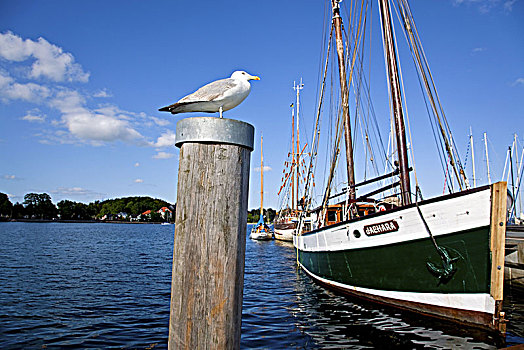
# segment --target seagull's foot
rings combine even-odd
[[[221,120],[223,117],[223,108],[221,107],[219,107],[219,113]]]

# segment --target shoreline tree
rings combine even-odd
[[[7,195],[8,194],[0,193],[0,217],[2,217],[7,218],[12,216],[13,206]]]
[[[253,209],[249,211],[248,212],[248,223],[257,223],[260,217],[260,208],[256,208],[258,209]],[[265,208],[264,211],[264,218],[266,223],[272,223],[276,215],[276,211],[272,208]]]
[[[24,197],[25,214],[29,216],[29,218],[44,219],[51,219],[56,218],[58,211],[55,205],[52,203],[51,198],[47,193],[43,193],[39,194],[35,193],[27,193]]]
[[[59,201],[56,206],[52,203],[51,198],[47,193],[29,193],[25,195],[23,204],[17,202],[14,204],[10,201],[8,195],[0,192],[0,218],[4,220],[15,219],[23,219],[50,220],[58,218],[60,220],[80,220],[85,221],[89,220],[98,221],[105,215],[109,217],[113,221],[129,221],[133,218],[137,218],[141,214],[151,209],[150,214],[141,218],[141,222],[156,222],[167,221],[174,222],[176,210],[176,205],[173,205],[163,200],[145,196],[137,196],[109,199],[102,201],[97,200],[87,204],[66,199]],[[247,223],[255,223],[259,220],[260,212],[260,208],[248,210]],[[277,212],[271,208],[264,209],[265,219],[267,223],[273,222]],[[163,218],[157,211],[163,207],[168,207],[171,211],[167,218]]]

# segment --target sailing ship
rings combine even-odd
[[[319,121],[324,84],[321,89],[303,201],[304,206],[293,243],[296,249],[298,264],[308,275],[321,285],[339,292],[410,311],[501,333],[505,333],[505,321],[502,309],[506,220],[507,186],[506,181],[470,189],[456,149],[451,146],[450,131],[434,86],[407,0],[397,0],[397,13],[412,53],[435,122],[434,126],[441,141],[445,162],[451,166],[454,177],[446,184],[451,193],[423,201],[415,171],[415,194],[412,194],[410,172],[415,163],[409,161],[405,122],[406,111],[389,0],[378,0],[381,30],[389,91],[389,103],[396,153],[390,172],[356,183],[355,178],[352,125],[349,110],[349,95],[352,90],[357,104],[367,90],[354,91],[365,84],[362,76],[355,82],[358,71],[357,63],[365,61],[360,57],[367,20],[368,1],[351,2],[351,21],[344,39],[340,1],[330,0],[331,23],[323,82],[325,80],[331,42],[335,42],[340,80],[340,96],[335,143],[330,170],[321,204],[315,208],[312,202],[310,174],[314,171],[314,158],[318,149]],[[342,136],[345,142],[347,184],[339,193],[331,194]],[[357,191],[371,184],[382,187],[357,197]],[[453,191],[453,182],[458,184],[458,191]],[[305,217],[310,217],[311,222],[306,223]]]
[[[285,166],[282,178],[282,184],[277,194],[281,199],[281,205],[274,221],[274,238],[277,240],[293,242],[293,237],[296,233],[299,220],[299,195],[300,185],[304,160],[304,154],[307,144],[302,147],[300,143],[300,92],[304,86],[301,79],[299,84],[294,83],[293,89],[296,91],[296,104],[291,104],[291,120],[291,149],[288,155],[289,160],[285,161]],[[295,127],[295,107],[296,109],[296,130]]]
[[[264,168],[263,161],[263,138],[261,135],[261,164],[260,168],[261,176],[261,189],[260,196],[261,200],[260,205],[260,216],[259,220],[255,226],[253,226],[250,235],[250,239],[257,240],[271,240],[273,237],[273,233],[268,225],[264,222],[263,201],[263,166]]]

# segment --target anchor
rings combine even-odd
[[[442,283],[446,284],[453,276],[458,269],[452,264],[460,258],[451,258],[449,254],[445,248],[437,246],[436,248],[441,258],[442,262],[442,267],[438,267],[431,262],[427,262],[427,267],[429,271],[435,276],[439,278],[439,282],[438,285],[442,284]]]

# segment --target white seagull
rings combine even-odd
[[[222,112],[232,109],[238,105],[249,95],[251,88],[249,80],[260,80],[259,76],[253,76],[244,71],[234,71],[230,78],[223,79],[212,82],[200,88],[195,92],[184,97],[173,104],[159,109],[159,111],[167,111],[173,114],[189,112],[203,112],[210,113],[219,112],[222,119]]]

